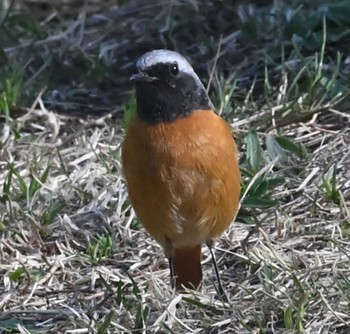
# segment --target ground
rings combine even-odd
[[[0,333],[329,333],[350,333],[350,155],[349,94],[350,72],[350,4],[346,1],[299,0],[273,1],[152,1],[4,0],[0,6],[0,319]],[[231,126],[240,151],[240,164],[243,177],[241,207],[235,222],[216,243],[217,260],[229,303],[219,299],[215,289],[215,277],[208,250],[203,248],[204,282],[199,290],[176,293],[170,288],[169,271],[161,249],[144,230],[130,206],[120,164],[120,151],[128,121],[135,110],[135,99],[128,79],[137,58],[144,52],[155,48],[167,48],[177,50],[187,57],[209,90],[217,111]]]

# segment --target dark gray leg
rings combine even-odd
[[[227,295],[226,294],[223,288],[220,277],[219,273],[216,259],[214,250],[213,249],[213,240],[211,240],[207,242],[207,245],[210,251],[214,267],[214,268],[218,283],[218,287],[217,290],[224,301],[228,301]]]

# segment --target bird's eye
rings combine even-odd
[[[170,67],[170,72],[173,76],[177,76],[179,72],[179,70],[177,62],[175,62],[171,64]]]

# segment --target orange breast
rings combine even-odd
[[[240,189],[240,174],[237,159],[236,147],[228,126],[221,118],[211,111],[204,111],[200,110],[192,113],[189,117],[178,119],[173,122],[150,125],[136,117],[130,126],[123,146],[122,161],[130,198],[132,204],[138,217],[149,232],[167,251],[170,242],[172,248],[177,248],[200,244],[218,236],[227,228],[232,221],[238,208]]]

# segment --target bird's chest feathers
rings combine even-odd
[[[197,111],[191,116],[168,123],[162,123],[155,125],[149,125],[139,120],[130,127],[124,146],[124,161],[125,173],[128,180],[129,192],[134,206],[143,222],[151,229],[153,221],[159,221],[172,231],[171,235],[183,235],[185,230],[192,240],[205,240],[209,227],[216,229],[216,222],[221,220],[221,212],[231,211],[226,208],[231,200],[230,194],[233,186],[232,170],[235,163],[235,149],[232,137],[226,125],[213,113],[209,111]],[[223,221],[229,221],[226,217]],[[167,235],[171,232],[163,232]]]
[[[159,173],[161,178],[165,181],[173,177],[177,178],[194,171],[198,172],[205,168],[206,163],[209,162],[213,152],[208,148],[210,145],[210,139],[207,133],[203,132],[197,125],[190,122],[180,122],[180,124],[161,124],[155,127],[150,127],[147,132],[142,144],[141,152],[144,168],[150,173]]]

